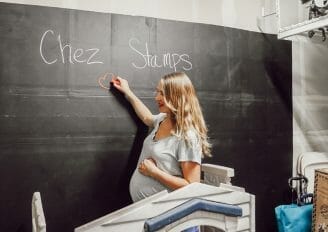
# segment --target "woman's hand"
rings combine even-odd
[[[128,95],[131,91],[129,87],[128,81],[118,76],[113,76],[112,81],[111,79],[111,83],[113,83],[113,86],[121,92],[126,95]]]
[[[147,158],[149,159],[144,159],[140,164],[138,168],[139,172],[144,175],[147,176],[153,177],[156,172],[158,169],[157,165],[156,167],[156,161],[151,158]]]

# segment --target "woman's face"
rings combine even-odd
[[[159,108],[159,111],[162,113],[168,113],[169,115],[170,111],[166,104],[165,105],[163,90],[161,83],[159,83],[156,89],[155,101],[156,101]]]

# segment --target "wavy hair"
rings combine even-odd
[[[196,133],[202,149],[202,156],[211,156],[211,146],[208,139],[207,133],[208,131],[196,93],[192,83],[187,75],[183,72],[176,72],[174,73],[168,74],[162,77],[160,81],[163,91],[164,99],[165,103],[170,110],[173,116],[173,120],[175,123],[175,135],[184,139],[189,142],[187,134],[188,130],[193,129]]]

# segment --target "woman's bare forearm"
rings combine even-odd
[[[153,122],[153,115],[148,108],[132,91],[128,91],[126,94],[125,92],[125,96],[132,106],[136,113],[139,118],[148,126],[152,126]]]
[[[133,107],[137,115],[147,126],[151,126],[153,123],[153,116],[149,109],[145,106],[139,98],[132,92],[130,88],[127,80],[118,76],[113,76],[111,82],[115,88],[122,92]]]

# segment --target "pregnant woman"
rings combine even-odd
[[[127,80],[117,76],[112,79],[113,86],[117,89],[122,92],[131,104],[139,118],[149,127],[153,129],[144,141],[142,149],[137,166],[130,181],[130,193],[133,201],[135,202],[164,190],[172,191],[187,185],[191,183],[200,181],[201,163],[202,156],[210,156],[210,146],[207,135],[207,129],[199,103],[193,86],[190,80],[186,74],[181,72],[167,74],[161,78],[156,89],[156,93],[155,100],[159,109],[159,114],[153,115],[150,111],[134,93],[130,90]],[[193,232],[198,231],[198,227],[193,227],[184,231]]]

